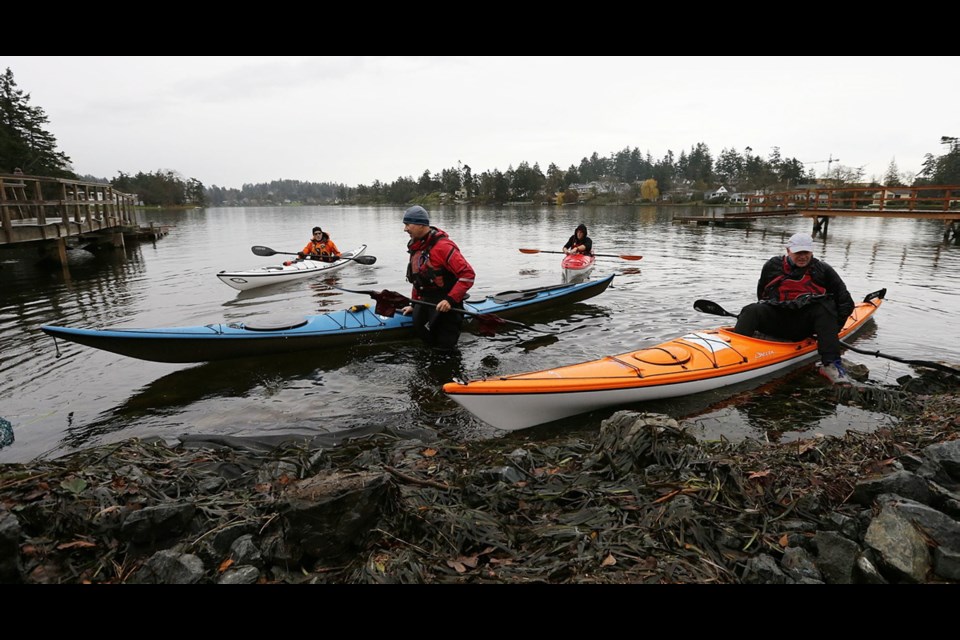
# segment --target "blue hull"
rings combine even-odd
[[[398,313],[389,318],[375,314],[371,304],[329,313],[273,322],[258,321],[183,327],[153,328],[81,329],[49,325],[42,326],[41,330],[54,337],[122,355],[144,360],[177,363],[203,362],[255,356],[262,356],[325,347],[409,339],[413,337],[412,318]],[[507,319],[563,303],[570,303],[593,297],[605,291],[616,274],[600,279],[586,282],[503,292],[475,302],[467,300],[465,311],[479,313],[492,313]],[[465,316],[466,325],[473,324],[472,316]]]

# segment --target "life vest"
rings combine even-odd
[[[326,232],[323,232],[320,241],[311,239],[305,247],[302,253],[316,257],[326,262],[334,262],[339,256],[339,251]]]
[[[327,244],[329,240],[329,235],[323,234],[321,241],[311,240],[309,241],[310,251],[304,252],[313,255],[319,255],[330,254],[332,253],[328,248]]]
[[[794,274],[786,256],[783,256],[783,274],[770,281],[764,289],[764,299],[782,302],[791,301],[801,297],[822,296],[826,293],[826,288],[815,282],[810,273],[810,265],[804,269],[803,275],[798,279],[789,277]]]
[[[437,229],[431,229],[426,240],[412,241],[407,245],[410,258],[407,268],[407,280],[412,283],[415,289],[420,293],[447,294],[457,281],[457,276],[444,268],[435,268],[431,263],[430,256],[432,250],[436,250],[438,241],[447,238],[446,234],[439,233]],[[450,245],[448,255],[444,257],[444,262],[456,248]]]

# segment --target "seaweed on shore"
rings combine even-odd
[[[922,397],[839,390],[849,402],[882,402],[902,415],[896,424],[840,437],[811,437],[780,444],[754,440],[700,442],[668,416],[624,411],[612,415],[595,435],[532,440],[519,437],[461,443],[389,433],[369,434],[328,448],[295,441],[272,447],[244,446],[239,442],[188,445],[136,439],[79,452],[58,460],[0,468],[0,522],[12,514],[19,532],[16,554],[19,581],[31,583],[128,582],[158,548],[198,555],[204,562],[203,582],[219,581],[230,564],[230,544],[243,532],[259,546],[258,582],[389,583],[737,583],[743,581],[748,560],[762,553],[782,557],[786,548],[841,515],[856,516],[848,500],[858,479],[908,459],[929,444],[956,438],[960,427],[960,397],[955,383],[944,381],[948,393]],[[284,524],[283,495],[290,487],[309,478],[333,473],[382,474],[391,488],[373,526],[357,539],[348,557],[310,557]],[[131,513],[170,507],[163,530],[137,528]]]

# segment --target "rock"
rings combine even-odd
[[[883,565],[902,579],[915,583],[924,582],[931,567],[930,555],[923,538],[909,520],[898,512],[895,508],[888,505],[883,507],[880,513],[870,524],[865,536],[865,543],[877,553]]]
[[[204,574],[204,566],[202,560],[195,555],[182,553],[171,550],[160,550],[150,557],[139,570],[135,573],[130,582],[136,584],[193,584],[199,582]]]
[[[5,584],[17,583],[21,581],[21,564],[19,544],[22,533],[18,520],[4,505],[0,503],[0,583]]]
[[[391,496],[391,486],[385,473],[361,472],[353,473],[333,472],[319,475],[296,482],[289,486],[279,499],[279,507],[284,516],[288,538],[308,557],[332,563],[339,562],[362,547],[366,538]]]

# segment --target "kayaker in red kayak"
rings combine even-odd
[[[569,254],[581,253],[587,255],[592,255],[592,239],[589,238],[587,228],[585,224],[581,223],[576,228],[574,233],[563,247],[564,253]]]
[[[313,259],[318,259],[325,262],[333,262],[340,257],[341,253],[328,234],[322,230],[318,225],[312,229],[312,238],[298,254],[299,259],[305,259],[308,255]]]
[[[797,233],[790,237],[786,246],[786,256],[773,256],[763,265],[757,287],[758,302],[746,305],[740,312],[734,332],[752,337],[757,330],[774,338],[797,341],[816,334],[821,362],[819,373],[834,383],[851,383],[850,379],[840,360],[841,346],[838,333],[855,306],[843,280],[830,265],[813,257],[814,246],[811,236],[805,233]]]
[[[414,327],[418,335],[425,343],[438,349],[451,350],[456,346],[463,326],[463,316],[458,313],[450,313],[451,309],[463,309],[463,300],[474,283],[475,271],[445,231],[430,225],[429,214],[423,207],[416,205],[406,210],[403,217],[404,230],[410,237],[407,247],[410,258],[407,268],[407,280],[413,284],[411,299],[431,304],[414,304],[404,307],[402,311],[404,315],[413,314]]]

